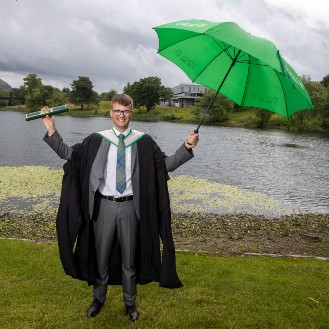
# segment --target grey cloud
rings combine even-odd
[[[88,1],[82,0],[78,2],[69,0],[48,1],[42,0],[4,1],[0,14],[0,37],[1,41],[0,62],[0,78],[7,77],[13,86],[17,87],[23,83],[22,78],[30,73],[37,73],[45,83],[51,83],[59,87],[70,86],[71,82],[79,76],[89,76],[98,92],[112,89],[121,90],[127,83],[136,81],[143,77],[154,75],[160,77],[165,85],[172,86],[190,80],[173,64],[156,54],[158,43],[157,37],[152,27],[171,21],[194,18],[215,21],[234,21],[251,33],[267,38],[273,41],[298,74],[306,74],[318,80],[327,74],[328,26],[322,21],[309,20],[305,14],[286,12],[283,6],[275,6],[273,1],[265,0],[249,1],[245,0],[235,1],[225,0],[220,2],[213,0],[190,0],[187,7],[185,0],[177,0],[173,5],[166,0],[152,1],[133,1],[123,0],[116,2],[101,0]]]

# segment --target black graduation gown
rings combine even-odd
[[[149,135],[145,135],[137,141],[139,168],[140,182],[140,223],[137,268],[138,283],[143,284],[153,281],[158,282],[161,287],[174,288],[183,286],[176,273],[175,249],[171,229],[171,218],[170,203],[167,182],[168,175],[165,169],[165,155]],[[99,208],[99,199],[95,198],[95,203],[92,220],[89,219],[89,178],[93,162],[103,138],[97,134],[92,134],[81,143],[74,145],[71,160],[64,164],[64,174],[62,184],[62,189],[56,224],[58,242],[61,261],[66,274],[78,279],[86,281],[90,284],[94,284],[97,274],[97,270],[94,243],[93,220],[97,220]],[[121,257],[119,244],[117,242],[110,257],[110,273],[109,284],[121,284]],[[160,248],[160,236],[162,243],[162,259]]]

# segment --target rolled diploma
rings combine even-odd
[[[30,121],[35,119],[42,118],[48,115],[53,115],[69,111],[68,104],[64,104],[66,105],[63,105],[51,108],[46,108],[39,111],[34,112],[25,114],[25,119],[26,121]]]

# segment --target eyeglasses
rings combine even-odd
[[[132,110],[121,110],[115,109],[117,110],[112,110],[112,111],[116,117],[117,116],[118,116],[122,114],[127,115],[128,115],[132,113]]]

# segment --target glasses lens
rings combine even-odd
[[[131,112],[131,110],[113,110],[113,113],[117,116],[119,116],[121,113],[125,115],[129,115]]]

